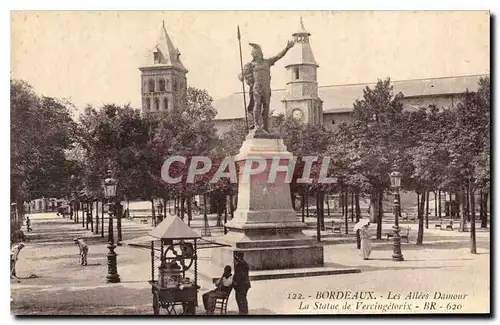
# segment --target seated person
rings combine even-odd
[[[223,274],[220,279],[216,283],[216,289],[203,294],[203,303],[207,314],[212,315],[215,307],[214,302],[216,298],[225,298],[228,294],[232,288],[233,276],[231,272],[232,271],[231,266],[227,265],[226,264]]]

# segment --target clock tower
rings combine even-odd
[[[305,30],[301,17],[300,22],[299,30],[292,35],[296,44],[288,53],[288,62],[285,67],[287,71],[288,79],[286,86],[286,94],[282,101],[283,103],[286,116],[291,116],[305,123],[314,124],[323,124],[323,118],[322,101],[318,95],[317,68],[319,67],[315,60],[309,41],[310,34]]]

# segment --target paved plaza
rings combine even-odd
[[[478,229],[477,234],[478,255],[469,254],[469,233],[439,230],[432,227],[425,229],[424,246],[415,246],[417,224],[411,224],[410,243],[403,243],[404,262],[391,261],[392,245],[388,240],[373,241],[374,250],[369,261],[360,258],[352,235],[324,233],[323,241],[326,266],[359,268],[362,273],[269,280],[253,281],[248,296],[250,314],[346,313],[342,310],[332,309],[328,304],[332,300],[321,300],[319,305],[312,307],[317,301],[318,295],[334,291],[370,292],[385,303],[391,294],[424,293],[460,294],[466,296],[460,303],[461,312],[489,312],[490,268],[490,252],[489,229]],[[153,315],[151,287],[147,282],[151,277],[150,250],[124,245],[116,248],[121,284],[105,284],[107,270],[106,249],[107,223],[104,236],[93,234],[72,220],[58,216],[53,213],[32,214],[32,227],[34,231],[29,233],[25,248],[21,253],[17,268],[21,283],[11,282],[11,313],[17,315],[66,315],[70,314],[101,315]],[[198,314],[204,314],[200,295],[213,288],[210,277],[203,275],[202,265],[210,262],[210,248],[200,248],[199,252],[200,266],[199,282],[200,286]],[[153,227],[135,220],[123,220],[123,241],[145,235]],[[79,266],[78,249],[71,240],[76,237],[84,237],[89,245],[88,266]],[[215,241],[222,233],[222,228],[215,227],[215,216],[210,216],[212,237],[204,239]],[[237,314],[237,307],[233,292],[229,300],[228,314]],[[195,216],[191,226],[200,233],[203,222],[200,216]],[[348,313],[381,313],[381,311],[360,308]],[[414,306],[410,312],[431,313],[435,310],[422,310],[423,306]],[[390,229],[391,224],[384,224],[384,232]],[[314,229],[304,231],[314,237]],[[293,298],[295,294],[303,297],[302,301]],[[374,237],[375,226],[371,231]]]

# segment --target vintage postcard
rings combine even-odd
[[[490,11],[11,11],[10,137],[11,141],[10,251],[11,315],[194,315],[202,317],[226,315],[382,315],[491,314],[490,67]]]

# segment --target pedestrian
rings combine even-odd
[[[249,276],[249,267],[247,263],[244,259],[244,255],[243,252],[238,251],[234,253],[235,261],[235,270],[233,280],[233,287],[235,291],[235,296],[239,311],[239,315],[248,315],[248,308],[247,293],[251,286]]]
[[[87,261],[88,247],[84,240],[82,239],[74,239],[74,242],[79,248],[81,260],[81,265],[87,265]]]
[[[216,298],[227,298],[230,293],[232,287],[233,281],[233,276],[231,272],[232,270],[230,265],[225,265],[223,273],[221,278],[217,280],[216,284],[216,289],[210,291],[202,295],[204,307],[207,315],[212,315],[215,307],[214,302]]]
[[[22,243],[17,243],[19,244],[15,244],[11,249],[10,259],[11,271],[10,277],[13,278],[14,278],[20,282],[16,274],[16,265],[20,251],[26,246]]]
[[[26,218],[26,220],[27,232],[31,232],[32,230],[31,225],[31,221],[28,215]]]
[[[372,250],[372,247],[370,237],[368,230],[370,223],[365,224],[360,230],[361,246],[361,253],[364,260],[368,260]]]

